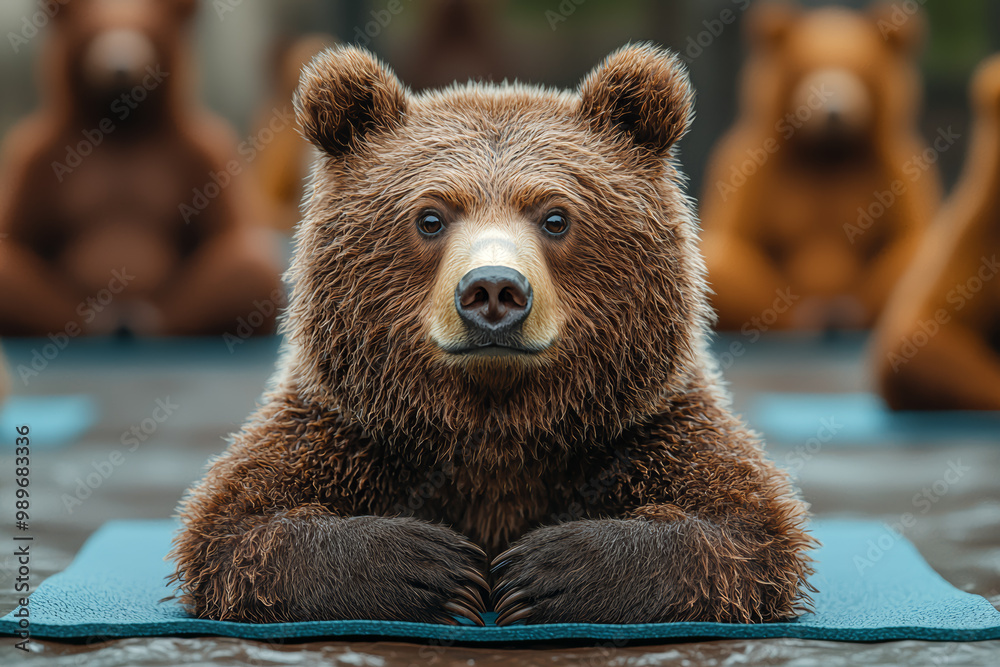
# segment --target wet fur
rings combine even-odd
[[[691,94],[682,68],[672,56],[651,46],[630,46],[612,55],[571,94],[520,85],[469,85],[412,95],[375,59],[359,49],[339,49],[320,56],[304,74],[297,102],[305,135],[325,153],[317,164],[290,276],[295,288],[284,325],[288,344],[265,402],[181,505],[184,526],[172,553],[182,600],[197,616],[251,622],[353,618],[438,621],[495,607],[507,622],[591,621],[628,623],[678,620],[767,621],[788,617],[801,608],[811,539],[805,531],[806,512],[785,475],[764,459],[758,439],[733,415],[705,345],[710,318],[695,220],[670,149],[689,124]],[[418,238],[412,218],[430,192],[470,219],[528,215],[555,197],[577,222],[565,239],[544,245],[545,263],[559,291],[563,322],[558,344],[527,360],[458,361],[427,340],[426,313],[444,246]],[[488,573],[486,561],[466,539],[494,557],[512,544],[518,545]],[[483,598],[479,575],[492,579],[493,603]]]

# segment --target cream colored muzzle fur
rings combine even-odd
[[[555,342],[563,324],[563,318],[556,290],[545,262],[542,246],[541,232],[531,223],[515,216],[492,216],[488,218],[466,219],[453,224],[447,231],[447,249],[441,263],[429,304],[428,323],[428,336],[438,347],[449,348],[460,346],[466,336],[465,326],[455,307],[455,289],[462,277],[470,271],[483,266],[504,266],[517,270],[527,278],[532,287],[533,297],[532,309],[522,327],[523,344],[542,350]]]

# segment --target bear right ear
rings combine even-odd
[[[580,85],[580,114],[595,130],[625,135],[636,145],[642,146],[661,156],[666,155],[678,139],[688,130],[692,117],[693,95],[686,71],[679,58],[669,52],[650,45],[627,45],[611,54],[586,77]]]
[[[298,120],[304,136],[319,149],[333,156],[340,156],[356,149],[368,139],[376,134],[389,131],[401,125],[405,115],[407,103],[406,90],[394,74],[371,53],[361,48],[346,46],[327,50],[319,54],[304,68],[294,100]]]
[[[776,1],[760,2],[751,6],[746,15],[744,30],[749,42],[753,45],[767,49],[771,48],[781,43],[790,31],[792,26],[799,17],[802,11],[798,5],[787,1],[774,0]]]
[[[904,10],[901,5],[883,0],[871,6],[867,11],[883,39],[897,51],[906,55],[911,56],[918,54],[926,40],[927,24],[923,11],[918,6],[914,6],[912,10]]]

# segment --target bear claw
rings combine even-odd
[[[494,558],[491,564],[491,572],[496,573],[501,571],[515,558],[527,549],[527,545],[523,544],[518,544],[506,550]]]
[[[457,592],[466,602],[474,606],[473,608],[480,612],[484,612],[487,609],[485,603],[479,589],[472,586],[462,586]]]
[[[502,626],[511,625],[518,622],[524,622],[533,612],[533,607],[522,604],[512,606],[502,611],[498,610],[498,615],[495,621],[496,626]]]
[[[496,601],[495,606],[497,610],[510,607],[515,602],[528,596],[528,591],[524,589],[515,589],[506,593]]]
[[[463,617],[473,622],[482,628],[485,624],[479,613],[466,605],[458,601],[451,601],[444,604],[443,608],[454,615]]]
[[[467,540],[463,540],[460,545],[470,552],[480,557],[481,559],[486,560],[487,558],[487,553],[480,547],[472,542]]]
[[[464,575],[468,579],[479,586],[488,592],[490,589],[488,582],[480,573],[473,569],[468,567],[460,570],[460,573]]]

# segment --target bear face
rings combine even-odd
[[[287,324],[295,359],[293,375],[308,393],[341,406],[373,432],[398,434],[457,429],[460,441],[471,427],[512,443],[568,425],[614,431],[650,413],[665,388],[690,370],[707,314],[694,222],[669,150],[689,125],[691,92],[679,62],[652,47],[635,47],[615,53],[582,82],[578,95],[515,85],[458,87],[414,96],[382,64],[360,49],[326,51],[306,70],[296,101],[305,136],[323,152],[313,171],[310,197],[290,275],[295,285]]]
[[[896,133],[898,127],[912,124],[920,104],[919,74],[913,57],[922,42],[924,28],[921,14],[894,16],[890,7],[876,5],[866,14],[833,7],[807,12],[783,4],[762,4],[749,15],[749,35],[753,55],[748,64],[742,91],[744,106],[749,115],[756,115],[768,122],[785,120],[779,131],[792,143],[802,144],[811,154],[823,156],[823,147],[837,153],[847,148],[863,149],[884,136]]]
[[[173,87],[170,77],[183,67],[180,35],[198,6],[195,0],[75,0],[62,5],[54,17],[54,33],[45,68],[57,79],[51,87],[66,93],[65,101],[74,107],[88,108],[107,116],[110,104],[137,86],[146,86],[149,100],[159,98],[168,99],[167,91]],[[148,109],[161,107],[144,99],[142,107]],[[164,79],[168,85],[158,85]]]

